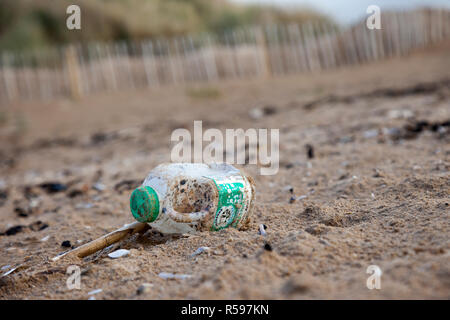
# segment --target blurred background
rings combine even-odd
[[[386,0],[373,1],[341,0],[337,1],[287,0],[276,1],[266,0],[146,0],[123,0],[61,1],[43,0],[39,1],[25,0],[3,0],[0,5],[0,50],[29,49],[50,45],[61,45],[69,42],[144,39],[157,36],[185,35],[190,33],[206,31],[221,32],[227,29],[252,25],[276,23],[302,23],[306,21],[324,21],[346,25],[354,23],[366,16],[366,8],[372,4],[376,4],[384,11],[398,9],[404,10],[424,7],[449,8],[450,4],[444,0],[417,0],[413,1],[403,0],[390,1]],[[82,8],[83,18],[83,32],[69,32],[64,26],[67,18],[66,9],[71,4],[77,4]]]
[[[388,57],[405,55],[417,48],[423,48],[448,38],[448,4],[438,0],[424,2],[380,1],[379,6],[383,13],[383,26],[379,31],[366,28],[367,3],[354,1],[334,2],[282,1],[278,2],[182,0],[77,1],[82,10],[82,30],[69,30],[66,25],[68,1],[21,1],[5,0],[0,5],[0,74],[0,102],[5,103],[21,100],[40,99],[46,100],[61,97],[77,98],[94,93],[129,88],[154,88],[163,85],[175,85],[243,78],[247,79],[331,69],[383,59]]]

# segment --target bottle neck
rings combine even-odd
[[[160,212],[160,207],[159,200],[158,196],[156,192],[153,188],[146,186],[142,186],[135,189],[132,193],[130,199],[130,208],[133,216],[136,220],[140,222],[147,223],[155,221],[158,217]]]

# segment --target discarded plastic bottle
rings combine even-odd
[[[131,212],[136,220],[149,223],[159,231],[163,233],[185,233],[208,230],[215,231],[230,227],[241,229],[246,229],[249,225],[254,197],[254,180],[229,164],[171,163],[159,165],[151,171],[141,186],[134,190],[130,199]]]

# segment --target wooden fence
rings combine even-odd
[[[49,100],[62,97],[77,98],[97,92],[123,90],[137,88],[155,88],[172,85],[190,85],[203,82],[216,82],[228,79],[241,79],[264,78],[287,74],[312,72],[365,63],[394,56],[403,56],[415,49],[425,47],[450,38],[450,10],[425,10],[381,13],[381,30],[369,30],[364,21],[347,29],[339,30],[327,24],[280,25],[246,28],[226,32],[220,35],[205,34],[167,39],[158,39],[136,42],[98,43],[82,46],[73,45],[30,52],[14,53],[2,53],[0,64],[0,104],[21,100]]]

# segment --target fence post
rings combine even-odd
[[[267,78],[271,78],[273,74],[272,69],[268,47],[266,35],[264,30],[263,27],[258,27],[256,30],[256,41],[257,45],[261,48],[263,56],[263,76]]]
[[[287,31],[287,35],[289,46],[289,48],[293,57],[292,59],[294,68],[293,68],[295,72],[297,72],[301,71],[300,62],[300,60],[297,46],[298,36],[296,33],[296,28],[295,30],[296,25],[292,24],[289,24],[286,30]]]
[[[146,42],[148,43],[143,42],[141,43],[145,73],[146,71],[147,86],[150,87],[154,84],[158,87],[159,83],[157,75],[157,71],[155,67],[155,59],[153,53],[153,43],[150,41]]]
[[[12,55],[8,53],[4,53],[2,56],[3,63],[4,69],[3,73],[7,95],[9,101],[13,101],[14,99],[18,98],[18,91],[16,79],[16,75],[14,70],[13,59]]]
[[[202,47],[204,57],[205,61],[206,70],[208,78],[208,81],[212,80],[213,81],[218,79],[218,73],[215,54],[215,50],[212,39],[210,34],[206,34],[204,41],[205,41],[205,46]]]
[[[66,48],[65,53],[65,64],[67,68],[69,79],[70,87],[70,91],[72,98],[76,99],[80,99],[82,96],[82,89],[80,81],[80,68],[79,63],[77,57],[76,50],[74,46],[71,45]]]
[[[176,58],[175,58],[177,54],[176,52],[174,53],[173,51],[176,51],[176,47],[173,40],[172,41],[168,40],[165,40],[165,41],[167,48],[167,58],[169,62],[171,73],[172,81],[174,85],[178,85],[180,81],[179,80],[179,71],[176,64]]]

